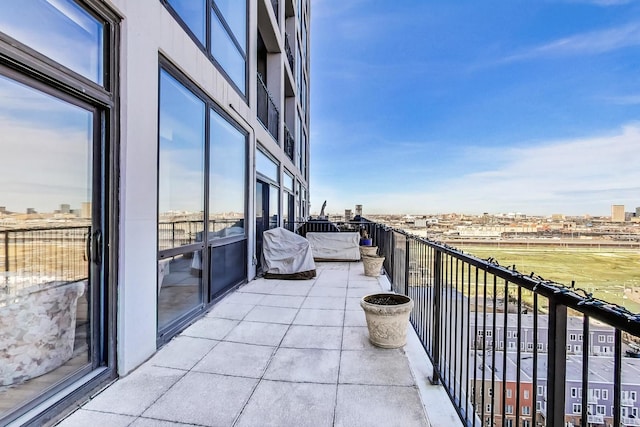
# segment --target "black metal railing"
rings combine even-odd
[[[284,124],[284,150],[286,155],[292,160],[294,159],[294,151],[295,141],[293,136],[291,132],[286,124]]]
[[[601,421],[607,425],[640,425],[636,398],[640,393],[640,316],[617,305],[595,298],[584,290],[546,280],[534,274],[521,274],[514,266],[504,267],[491,258],[484,260],[464,253],[449,246],[379,224],[357,222],[313,222],[296,225],[295,230],[322,231],[365,228],[385,258],[384,268],[394,291],[410,296],[415,302],[410,320],[433,365],[432,382],[443,384],[465,426],[545,426],[582,425]]]
[[[4,293],[10,296],[24,288],[51,282],[70,282],[82,280],[88,278],[88,246],[91,227],[87,226],[71,226],[68,227],[21,229],[4,230],[0,231],[0,295]]]
[[[260,73],[257,73],[257,104],[258,113],[257,111],[258,118],[274,138],[277,142],[279,137],[279,111],[266,86],[265,82],[264,82]]]
[[[293,73],[295,72],[294,65],[294,57],[292,49],[289,41],[289,37],[288,33],[285,33],[285,53],[292,72]]]

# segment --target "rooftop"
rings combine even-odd
[[[362,263],[317,263],[317,278],[306,281],[254,280],[227,296],[205,316],[190,326],[136,370],[105,389],[60,423],[60,427],[95,425],[128,426],[200,425],[205,426],[401,426],[462,425],[443,387],[429,384],[432,367],[417,337],[410,327],[407,345],[402,349],[381,349],[369,344],[364,314],[358,303],[363,295],[389,289],[388,279],[364,276]]]

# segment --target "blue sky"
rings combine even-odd
[[[470,214],[520,212],[529,214],[610,215],[610,204],[624,204],[628,212],[640,205],[640,2],[619,0],[440,1],[312,0],[311,53],[311,213],[317,213],[325,199],[329,213],[338,213],[363,203],[365,213],[396,213],[431,214],[454,212]]]

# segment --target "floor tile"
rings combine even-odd
[[[345,297],[329,297],[307,296],[301,307],[307,309],[336,309],[341,310],[345,308]]]
[[[300,308],[305,300],[304,296],[278,295],[266,295],[259,305],[266,306],[280,307],[291,308]]]
[[[262,346],[250,344],[227,342],[221,342],[210,352],[193,368],[192,372],[203,372],[244,377],[259,378],[261,377],[275,350],[275,347]]]
[[[193,424],[180,423],[173,421],[167,421],[140,417],[135,420],[129,427],[193,427]]]
[[[366,350],[343,351],[341,358],[339,383],[344,384],[390,385],[405,386],[411,386],[415,384],[414,380],[409,367],[407,359],[403,352],[398,349],[383,349],[373,348]]]
[[[308,296],[319,297],[340,297],[344,298],[346,295],[347,288],[316,287],[315,287],[309,292]]]
[[[164,420],[196,424],[206,426],[231,426],[250,396],[258,380],[254,379],[218,375],[199,372],[193,372],[188,374],[177,383],[145,412],[143,416]]]
[[[342,347],[343,350],[355,350],[372,349],[375,347],[369,340],[368,335],[368,331],[367,327],[351,327],[345,326],[343,330],[343,334]]]
[[[277,346],[279,344],[286,333],[289,325],[269,323],[243,321],[225,337],[225,341],[272,346]]]
[[[417,390],[413,387],[386,387],[359,385],[347,385],[339,384],[338,388],[335,421],[335,427],[358,427],[362,426],[373,427],[429,427]]]
[[[199,338],[205,338],[219,340],[225,337],[239,322],[235,320],[224,319],[205,317],[196,322],[185,330],[181,335]]]
[[[265,379],[287,381],[303,382],[326,383],[332,384],[337,382],[340,357],[340,350],[303,349],[278,348],[264,376]]]
[[[275,281],[270,281],[263,279],[257,279],[245,285],[240,287],[237,291],[239,293],[249,293],[264,294],[268,294],[279,284]]]
[[[258,386],[246,406],[235,427],[252,427],[256,426],[267,427],[320,427],[325,426],[329,427],[333,425],[334,407],[336,396],[336,385],[282,382],[263,380]]]
[[[255,307],[255,304],[244,304],[228,303],[224,301],[220,303],[215,305],[206,315],[206,317],[212,317],[229,319],[234,320],[242,320],[246,315],[250,311]]]
[[[366,321],[366,317],[364,312],[361,308],[360,310],[349,310],[345,311],[345,315],[344,324],[346,326],[367,326]]]
[[[304,296],[308,295],[310,288],[311,290],[311,285],[303,284],[282,284],[275,287],[269,294],[276,295]]]
[[[363,310],[360,304],[361,298],[346,298],[346,302],[345,307],[346,310],[358,311],[362,311]]]
[[[174,338],[154,355],[150,360],[151,365],[160,366],[178,369],[189,370],[205,356],[219,341],[207,339],[190,337],[181,335]]]
[[[289,329],[282,342],[281,347],[294,348],[341,349],[342,331],[342,327],[318,326],[292,325]]]
[[[323,326],[343,326],[344,316],[344,310],[307,309],[300,309],[292,324],[300,325]]]
[[[377,287],[373,289],[368,287],[364,288],[365,287],[361,288],[351,288],[347,289],[347,297],[352,298],[361,298],[367,295],[381,293],[381,288]]]
[[[136,416],[140,415],[185,375],[185,371],[148,365],[143,366],[113,384],[84,406],[84,409],[106,412],[112,412],[120,414]]]
[[[244,320],[249,321],[271,323],[290,324],[296,316],[298,309],[277,307],[261,306],[256,306],[252,311],[248,313]]]
[[[137,417],[110,413],[100,412],[81,409],[73,413],[73,416],[67,418],[57,425],[59,427],[85,427],[89,426],[96,427],[128,427]]]

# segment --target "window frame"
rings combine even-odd
[[[39,405],[47,407],[29,419],[29,423],[37,424],[46,423],[64,410],[64,405],[72,403],[74,396],[91,393],[117,378],[116,354],[117,340],[116,316],[119,261],[119,233],[120,119],[120,69],[121,37],[120,28],[121,18],[102,1],[94,0],[73,0],[76,4],[103,24],[102,83],[101,85],[0,31],[0,70],[3,76],[64,101],[83,108],[90,106],[95,116],[93,126],[94,150],[100,149],[99,157],[94,153],[92,161],[94,179],[97,171],[101,171],[100,185],[94,180],[91,184],[100,191],[101,214],[100,224],[103,235],[100,287],[103,296],[90,301],[90,310],[94,315],[89,333],[95,342],[91,351],[92,358],[88,372],[83,369],[20,403],[0,416],[0,422],[11,422]],[[68,388],[73,388],[72,393],[61,397],[60,392]]]
[[[244,94],[233,80],[230,75],[217,60],[211,50],[211,13],[215,13],[220,21],[223,27],[231,39],[233,44],[236,48],[241,47],[239,42],[230,27],[214,0],[205,0],[205,33],[204,35],[205,43],[203,44],[171,5],[168,0],[159,0],[162,4],[175,20],[183,29],[195,44],[212,63],[215,67],[225,78],[225,79],[243,100],[248,105],[250,97],[249,60],[249,43],[250,38],[249,27],[249,16],[250,0],[244,0],[246,13],[245,20],[245,39],[247,44],[243,49],[238,49],[244,59],[245,89]]]

